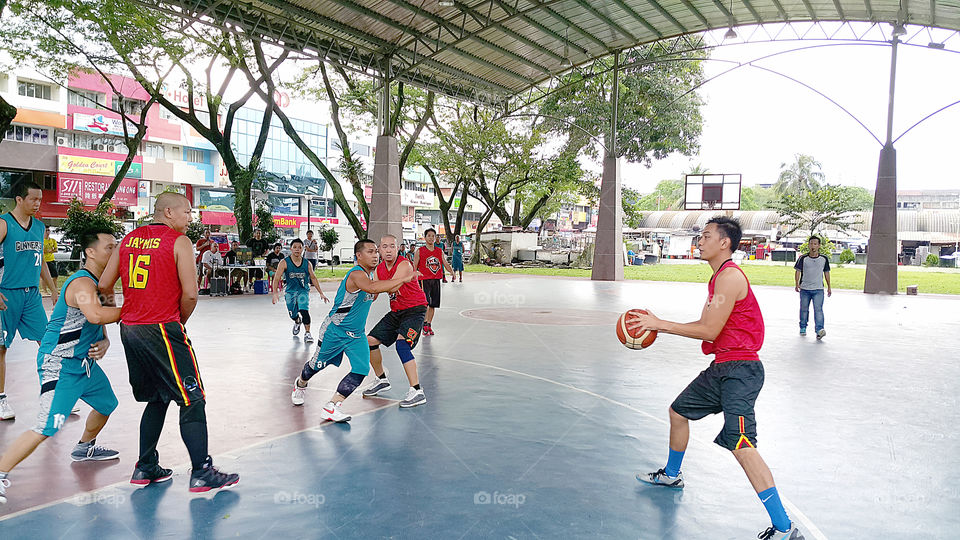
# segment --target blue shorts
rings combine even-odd
[[[309,311],[309,290],[304,292],[293,292],[288,289],[285,293],[285,298],[289,316],[292,320],[296,320],[300,311]]]
[[[24,340],[38,341],[42,340],[48,320],[42,304],[42,301],[38,286],[29,288],[7,289],[0,289],[6,299],[5,303],[8,308],[4,311],[0,311],[0,332],[2,339],[2,346],[9,347],[13,341],[18,331]]]
[[[38,356],[38,371],[41,383],[40,406],[37,423],[33,429],[36,433],[49,437],[57,433],[79,399],[83,400],[101,415],[108,416],[117,408],[118,401],[107,377],[98,364],[92,361],[85,364],[83,360],[71,358],[66,359],[40,352]]]
[[[350,361],[351,372],[366,376],[370,369],[370,351],[366,335],[362,332],[358,333],[348,332],[342,329],[337,325],[325,322],[324,327],[320,333],[321,337],[321,343],[311,361],[311,367],[315,370],[320,370],[329,365],[340,366],[345,353]]]

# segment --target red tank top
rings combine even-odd
[[[434,250],[428,250],[425,245],[419,248],[419,264],[417,269],[421,274],[421,280],[434,279],[441,279],[443,276],[442,272],[443,268],[442,262],[443,252],[439,246],[435,246]]]
[[[395,312],[414,307],[427,305],[426,297],[422,289],[418,284],[418,279],[403,284],[397,292],[390,295],[390,310]],[[385,281],[393,279],[397,269],[401,262],[408,260],[402,256],[398,256],[392,269],[387,270],[385,262],[381,262],[377,267],[376,271],[378,280]]]
[[[136,229],[123,238],[120,245],[119,260],[119,276],[122,286],[124,300],[121,310],[121,322],[130,325],[167,323],[180,321],[180,300],[182,291],[174,255],[174,245],[181,233],[164,224],[149,224]]]
[[[720,362],[738,360],[759,360],[758,352],[762,346],[764,338],[764,324],[761,310],[747,279],[748,290],[745,298],[735,302],[733,310],[720,333],[713,342],[703,341],[701,347],[705,355],[715,354],[715,361]],[[742,269],[730,260],[727,260],[713,276],[708,284],[708,301],[713,300],[715,281],[718,274],[726,268],[734,268],[743,273]]]

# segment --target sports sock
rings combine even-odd
[[[386,380],[387,379],[387,375],[385,371],[384,372],[384,373],[380,375],[378,375],[378,378],[382,380]]]
[[[0,471],[0,479],[4,479],[7,478],[8,472],[4,472]]]
[[[681,451],[676,451],[672,449],[669,449],[668,461],[664,471],[669,477],[676,477],[679,473],[683,457],[685,452]]]
[[[4,393],[0,393],[0,399],[2,399],[6,398],[6,394]]]
[[[415,384],[417,385],[413,385],[413,388],[417,390],[421,390],[420,384]]]
[[[771,519],[772,525],[782,532],[788,531],[791,526],[791,521],[787,515],[781,501],[776,487],[772,487],[757,494],[765,507]]]

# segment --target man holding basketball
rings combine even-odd
[[[764,339],[764,325],[760,308],[744,273],[731,259],[732,253],[737,249],[742,233],[739,223],[731,218],[718,216],[707,222],[698,244],[702,259],[707,260],[715,272],[708,284],[708,299],[699,320],[691,323],[678,323],[659,319],[651,313],[640,313],[627,325],[630,330],[664,332],[701,340],[704,354],[715,354],[715,361],[680,393],[669,409],[670,423],[669,453],[667,465],[655,472],[637,475],[638,480],[652,484],[682,489],[684,484],[680,467],[689,438],[689,421],[722,412],[724,416],[724,427],[713,442],[731,451],[743,469],[769,514],[773,525],[758,535],[761,540],[802,540],[803,536],[786,514],[770,471],[757,450],[754,404],[764,382],[764,369],[758,355]]]

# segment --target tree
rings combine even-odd
[[[859,211],[872,211],[874,204],[874,197],[873,192],[869,191],[868,189],[856,186],[840,186],[839,189],[846,193],[849,198],[853,207]]]
[[[684,183],[679,180],[662,180],[657,185],[655,189],[652,193],[642,196],[637,203],[637,208],[640,210],[650,211],[669,210],[678,210],[682,209],[685,197],[684,190]]]
[[[91,3],[66,0],[15,0],[10,5],[11,16],[4,19],[0,36],[0,49],[9,54],[14,63],[30,65],[40,71],[52,82],[67,91],[66,82],[70,76],[83,72],[94,73],[111,88],[111,104],[90,102],[87,106],[112,112],[120,117],[123,131],[122,136],[128,154],[101,199],[101,203],[111,200],[121,182],[126,176],[147,133],[146,116],[156,101],[152,96],[144,105],[138,115],[130,114],[123,104],[122,82],[110,72],[118,70],[121,63],[114,50],[102,42],[99,28],[92,25],[77,25],[75,18],[97,16]],[[151,12],[140,18],[132,19],[128,24],[138,28],[152,28],[160,20],[157,13]],[[149,30],[128,35],[127,47],[145,47],[148,43],[143,40],[151,35]],[[126,6],[113,6],[118,9],[112,15],[127,15]]]
[[[5,133],[15,118],[17,113],[17,109],[0,96],[0,133]],[[9,0],[0,0],[0,21],[3,21],[3,13]],[[2,143],[2,139],[0,139],[0,143]]]
[[[825,179],[825,175],[821,171],[822,165],[811,156],[803,154],[796,154],[794,162],[781,164],[781,170],[778,179],[773,188],[779,196],[807,191],[815,191],[820,188],[821,184]]]
[[[850,194],[841,187],[827,185],[815,191],[804,191],[784,194],[776,205],[781,224],[785,224],[788,228],[783,236],[787,236],[798,230],[803,230],[810,236],[816,234],[827,226],[831,226],[835,230],[842,232],[848,232],[859,223],[857,216],[852,213],[856,210]]]
[[[700,111],[703,101],[692,89],[703,81],[701,61],[688,52],[676,53],[675,41],[669,40],[638,47],[621,53],[622,70],[620,74],[618,139],[617,148],[628,161],[648,165],[675,152],[692,156],[699,148],[699,139],[703,124]],[[541,102],[537,113],[547,128],[565,136],[565,151],[599,158],[599,143],[608,131],[611,115],[610,93],[613,77],[611,56],[595,61],[588,69],[574,71],[562,77],[558,83],[561,89],[548,94]]]
[[[779,200],[773,188],[767,188],[755,186],[741,188],[741,197],[740,210],[747,211],[774,210],[776,202]]]
[[[625,217],[624,225],[630,228],[639,228],[642,223],[643,215],[641,211],[642,209],[640,203],[642,196],[638,191],[628,187],[622,187],[622,200],[621,205],[623,209]]]

